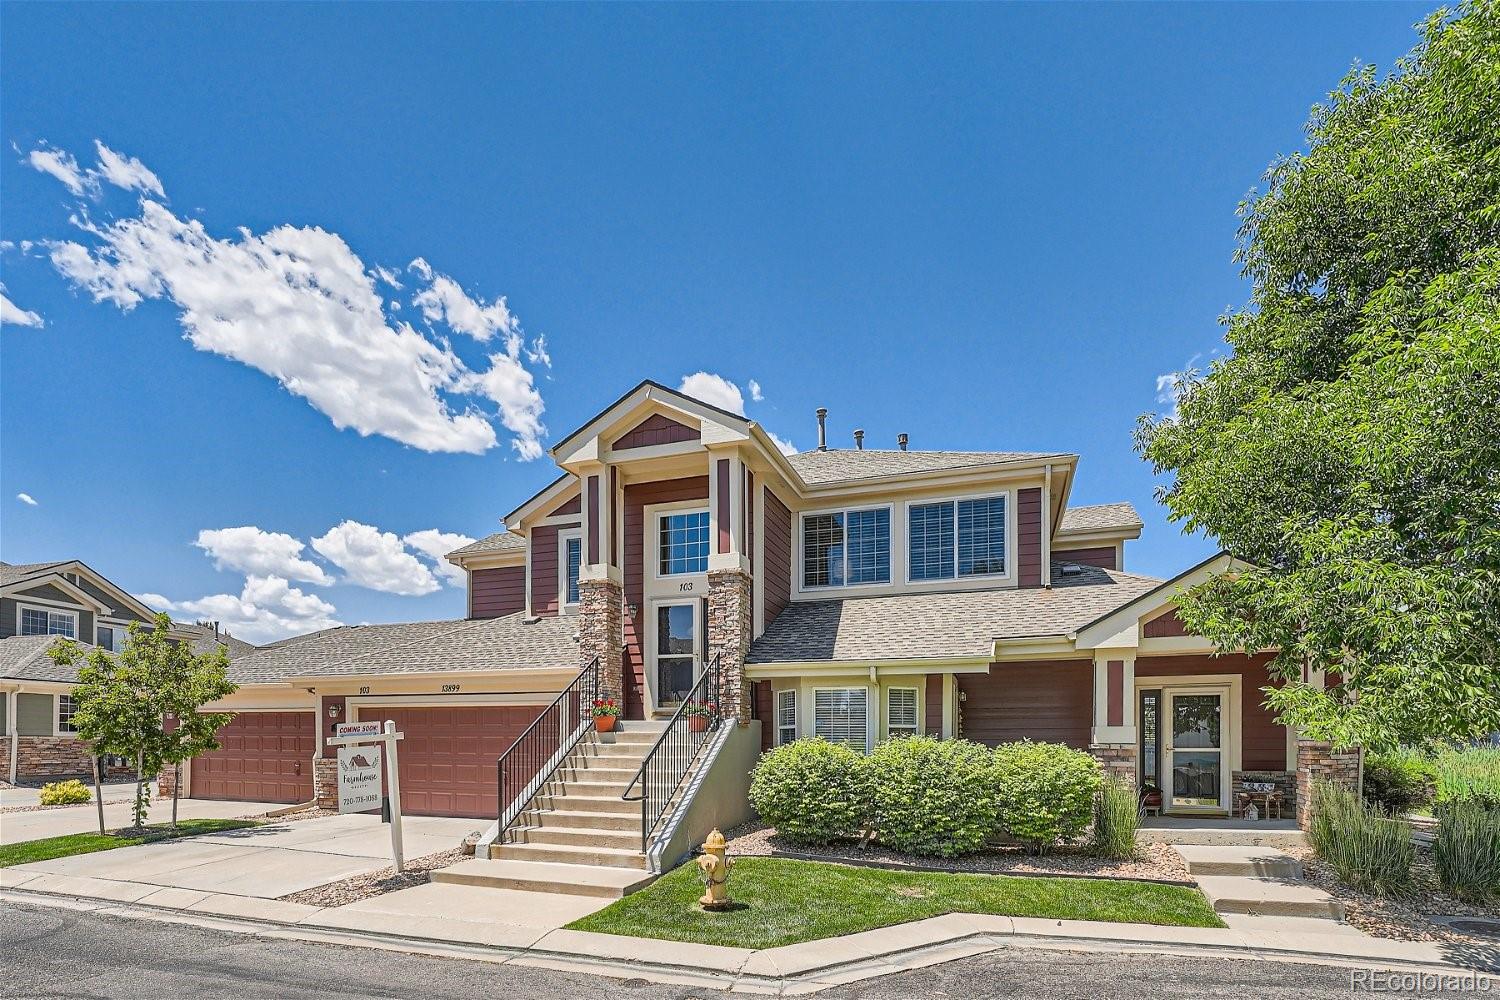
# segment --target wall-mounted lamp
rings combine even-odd
[[[336,702],[328,704],[328,716],[332,719],[337,718],[341,713],[341,706]]]
[[[640,608],[636,602],[629,602],[626,606],[628,615],[631,619],[635,619],[637,616]]]

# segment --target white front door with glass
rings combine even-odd
[[[673,708],[688,696],[703,667],[705,614],[703,605],[707,595],[707,573],[710,544],[708,511],[699,505],[676,504],[651,508],[646,521],[646,553],[644,634],[648,684],[654,709]]]
[[[1166,737],[1163,752],[1168,808],[1181,811],[1221,810],[1227,807],[1225,797],[1228,784],[1225,750],[1225,707],[1228,691],[1221,689],[1164,691],[1166,718],[1162,731]]]
[[[688,695],[699,672],[700,601],[695,600],[690,602],[656,604],[655,639],[656,660],[655,685],[657,704],[663,706],[680,704]]]

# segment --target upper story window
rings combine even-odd
[[[577,605],[579,601],[579,585],[582,551],[582,535],[574,534],[560,538],[563,554],[561,565],[562,577],[560,587],[562,594],[562,603],[566,606]]]
[[[803,565],[802,584],[804,588],[829,587],[864,584],[890,583],[890,508],[881,508],[840,511],[803,515]]]
[[[709,547],[709,516],[706,510],[665,514],[659,517],[659,576],[705,573],[708,567]]]
[[[57,733],[72,733],[76,731],[73,722],[76,706],[72,695],[58,695],[57,702]]]
[[[77,613],[66,611],[56,611],[32,607],[23,607],[20,611],[20,635],[59,635],[71,638],[77,638]]]
[[[997,496],[912,505],[909,509],[909,579],[914,582],[998,575],[1006,573],[1006,496]]]
[[[129,636],[127,626],[120,625],[99,625],[96,630],[96,644],[101,648],[114,652],[122,652]]]

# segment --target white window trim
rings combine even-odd
[[[1017,560],[1015,551],[1018,543],[1016,500],[1017,491],[1013,489],[909,500],[905,505],[903,514],[906,561],[905,581],[908,585],[918,587],[967,584],[971,581],[1009,581],[1015,579]],[[959,521],[956,508],[959,501],[997,499],[1005,499],[1005,525],[1004,570],[1000,573],[961,575],[958,571]],[[954,576],[943,578],[914,579],[911,573],[913,562],[910,543],[911,508],[945,503],[953,505]]]
[[[567,597],[567,543],[572,540],[578,540],[580,547],[580,573],[585,560],[585,554],[582,549],[583,541],[581,527],[557,531],[557,544],[558,606],[562,614],[577,614],[579,602],[568,602]]]
[[[61,700],[65,697],[72,697],[71,694],[58,693],[53,695],[53,711],[52,716],[54,737],[65,738],[78,738],[76,731],[63,730],[61,726]],[[75,699],[74,709],[76,713],[77,708]]]
[[[884,688],[885,704],[885,738],[891,738],[895,736],[891,714],[891,693],[898,691],[903,691],[912,693],[914,717],[910,733],[904,732],[900,735],[922,735],[922,693],[920,688],[916,686],[899,685]]]
[[[870,688],[865,685],[848,685],[816,686],[812,688],[812,710],[809,717],[810,731],[814,737],[818,736],[817,729],[817,717],[816,700],[819,692],[831,692],[846,693],[858,691],[863,693],[865,697],[865,708],[864,743],[862,752],[869,753],[871,749],[870,720],[869,706],[870,696]]]
[[[798,739],[797,700],[797,688],[783,688],[774,691],[773,703],[774,745],[781,746]],[[790,696],[790,722],[786,721],[782,700],[784,696]],[[783,734],[787,729],[791,729],[791,740],[783,739]]]
[[[22,603],[18,602],[16,610],[16,635],[28,634],[23,631],[22,622],[24,611],[29,610],[42,612],[48,614],[66,615],[72,618],[73,624],[73,639],[78,640],[81,626],[81,613],[75,609],[59,606],[54,606],[47,603]],[[50,632],[46,634],[60,635]]]
[[[898,559],[898,549],[895,536],[898,530],[898,518],[894,503],[842,505],[797,512],[796,537],[794,541],[795,560],[793,571],[797,593],[841,592],[889,588],[895,584],[898,578],[896,563]],[[847,583],[809,586],[805,584],[805,520],[811,516],[841,513],[846,515],[845,523],[844,564],[846,581],[848,576],[847,514],[864,511],[881,509],[888,510],[889,532],[888,542],[889,558],[889,578],[886,582]]]
[[[714,553],[714,522],[707,503],[699,500],[668,503],[651,506],[647,520],[648,544],[645,548],[650,561],[650,579],[657,581],[680,581],[706,577],[707,571],[665,574],[661,572],[661,521],[663,517],[697,513],[701,513],[709,517],[709,554],[711,558]],[[684,590],[684,594],[697,592]]]
[[[98,645],[97,640],[97,633],[99,629],[106,628],[119,631],[123,634],[122,642],[128,639],[129,629],[129,623],[124,622],[117,620],[109,620],[96,618],[95,625],[95,635],[93,638],[93,644]]]

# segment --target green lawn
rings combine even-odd
[[[739,907],[728,912],[706,913],[695,902],[704,890],[694,865],[683,865],[646,888],[570,925],[570,929],[751,948],[765,948],[847,934],[953,912],[1210,927],[1224,926],[1201,893],[1192,888],[1121,880],[1021,877],[897,871],[759,857],[737,858],[727,887]]]
[[[193,819],[180,821],[175,836],[167,824],[154,824],[150,827],[151,833],[139,836],[123,836],[112,834],[85,833],[61,836],[0,846],[0,868],[33,862],[102,851],[183,837],[227,831],[259,825],[258,821],[231,819]]]

